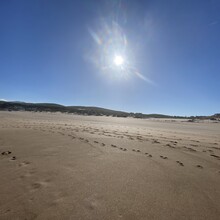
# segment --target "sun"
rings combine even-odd
[[[113,60],[115,65],[118,66],[122,66],[124,62],[124,58],[120,55],[117,55],[113,58],[115,59]]]

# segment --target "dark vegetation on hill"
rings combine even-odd
[[[105,115],[103,116],[123,117],[144,118],[190,118],[192,122],[196,119],[208,119],[217,120],[220,118],[220,114],[216,114],[212,116],[195,116],[187,117],[177,116],[173,116],[158,114],[154,114],[130,113],[121,111],[117,111],[103,108],[96,107],[74,106],[65,106],[57,104],[49,103],[35,103],[15,102],[17,101],[12,102],[0,101],[0,110],[7,111],[22,111],[43,112],[53,112],[72,113],[82,115],[91,115],[100,116]]]

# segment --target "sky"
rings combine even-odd
[[[131,112],[156,113],[187,116],[194,115],[211,115],[220,111],[220,0],[92,0],[33,0],[0,0],[0,99],[30,102],[46,102],[77,106],[95,106]]]

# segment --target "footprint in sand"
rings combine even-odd
[[[0,154],[4,155],[8,155],[12,153],[11,151],[5,151]]]
[[[97,196],[92,196],[90,197],[85,199],[84,201],[84,205],[86,209],[92,211],[96,209],[100,206],[101,206],[101,204]]]
[[[152,144],[153,142],[153,144],[156,143],[161,143],[157,140],[153,140]]]
[[[176,161],[180,166],[184,166],[184,164],[182,162],[178,161]]]
[[[40,183],[36,182],[37,183],[33,183],[31,186],[31,188],[35,190],[41,188],[42,187],[42,183]]]
[[[193,152],[195,152],[198,151],[194,149],[189,147],[184,146],[183,148],[188,149],[186,150]]]
[[[194,144],[189,144],[194,147],[198,147],[200,145]]]
[[[167,144],[165,145],[171,148],[175,148],[175,147],[169,144]]]
[[[14,155],[11,159],[12,161],[16,160],[16,157]]]
[[[159,156],[163,159],[168,159],[168,157],[160,155],[162,156]]]
[[[213,154],[209,155],[218,159],[220,159],[220,156]]]
[[[30,164],[30,162],[28,161],[23,161],[25,162],[22,162],[18,165],[21,167],[22,166],[26,166]]]
[[[202,169],[203,167],[204,166],[198,165],[195,167]]]
[[[32,190],[36,190],[41,188],[44,187],[48,186],[48,185],[50,182],[49,178],[48,180],[37,182],[32,183],[31,186]]]
[[[36,172],[37,171],[31,171],[29,172],[28,172],[22,175],[20,175],[20,179],[25,180],[27,178],[29,178],[33,176]]]

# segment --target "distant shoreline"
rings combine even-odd
[[[122,117],[127,118],[125,117],[140,118],[144,119],[148,118],[152,118],[177,119],[189,119],[189,122],[193,122],[197,119],[207,119],[215,121],[219,121],[220,119],[220,114],[216,114],[209,116],[174,116],[159,114],[148,114],[138,113],[119,111],[108,109],[97,107],[75,106],[65,106],[53,103],[30,103],[13,101],[13,102],[4,101],[0,101],[0,110],[7,111],[21,111],[42,112],[55,112],[68,113],[72,113],[80,115],[106,116],[118,117]]]

